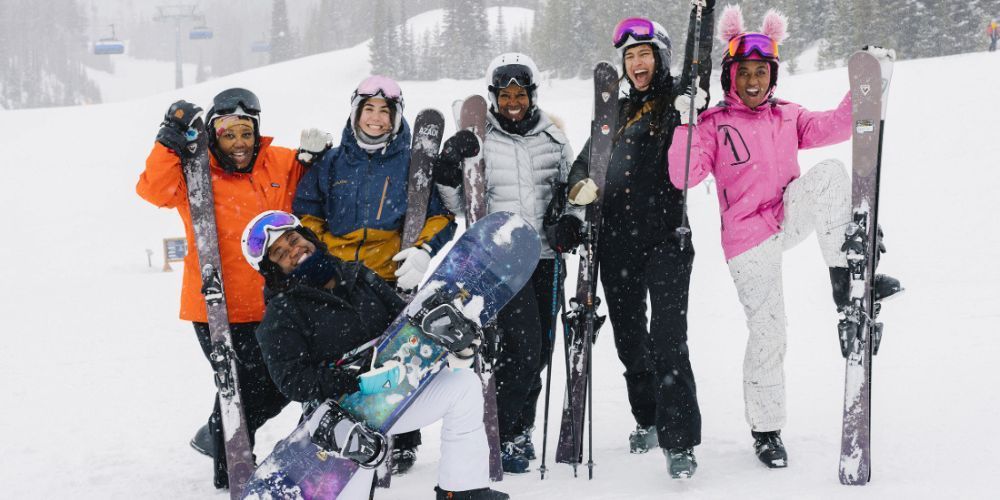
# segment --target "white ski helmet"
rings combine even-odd
[[[649,19],[640,17],[622,19],[615,27],[612,40],[624,67],[624,56],[627,49],[633,46],[644,44],[653,45],[658,62],[658,66],[654,75],[654,82],[666,82],[670,74],[672,51],[671,41],[665,28],[658,23]]]
[[[361,82],[353,93],[351,99],[351,113],[350,117],[352,130],[357,132],[357,121],[360,115],[361,104],[370,98],[376,97],[384,99],[391,108],[393,116],[393,128],[388,139],[390,143],[400,131],[403,118],[404,102],[402,92],[397,82],[390,78],[378,75],[373,75],[366,78]]]
[[[494,110],[498,109],[497,98],[499,91],[513,83],[524,88],[529,92],[530,106],[534,108],[537,104],[537,82],[538,70],[533,60],[526,54],[514,52],[500,54],[489,65],[486,74],[486,82],[488,87],[490,103]]]

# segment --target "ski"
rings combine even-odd
[[[240,498],[243,486],[254,470],[254,462],[240,394],[235,355],[232,344],[220,259],[208,146],[208,142],[203,121],[199,117],[191,127],[198,132],[196,138],[188,143],[189,155],[182,158],[192,223],[203,284],[202,292],[205,296],[212,349],[210,358],[214,371],[221,413],[228,472],[230,496],[234,499]]]
[[[841,340],[847,352],[841,452],[839,467],[840,483],[847,485],[864,485],[870,481],[871,473],[870,447],[872,356],[877,351],[882,329],[881,323],[876,322],[879,307],[873,301],[872,287],[878,255],[878,195],[886,101],[892,70],[892,56],[879,58],[866,51],[858,51],[850,57],[848,64],[852,102],[853,173],[852,178],[852,221],[846,230],[848,266],[851,278],[851,304],[844,313],[851,326]]]
[[[480,156],[466,160],[463,166],[463,204],[466,229],[486,215],[486,198],[485,160],[482,151],[485,139],[487,116],[487,102],[482,96],[473,95],[463,101],[454,103],[453,108],[458,110],[459,129],[472,130],[479,139],[481,147]],[[490,476],[492,481],[500,481],[504,478],[500,457],[500,449],[498,415],[496,396],[496,384],[493,374],[493,359],[482,359],[481,375],[483,380],[485,405],[484,420],[490,452]],[[486,336],[496,338],[495,334]],[[486,328],[495,328],[494,324]],[[494,351],[487,348],[488,353]]]
[[[402,249],[412,247],[417,240],[424,226],[431,192],[431,165],[440,148],[444,126],[444,117],[439,111],[432,109],[426,109],[419,112],[414,122],[408,185],[407,186],[407,208],[405,216],[401,244]]]
[[[618,73],[612,64],[602,61],[594,67],[594,104],[590,143],[589,177],[598,185],[598,198],[587,207],[584,229],[587,235],[586,241],[582,247],[577,282],[576,294],[563,316],[567,377],[567,387],[556,454],[556,461],[573,465],[575,476],[577,466],[583,463],[583,437],[585,408],[593,409],[586,398],[593,397],[589,389],[591,372],[591,351],[593,340],[604,319],[596,315],[599,301],[596,295],[598,266],[596,256],[601,218],[604,181],[611,155],[618,110]],[[592,454],[588,462],[589,476],[593,476]]]

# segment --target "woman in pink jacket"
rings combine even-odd
[[[851,137],[851,101],[849,92],[834,111],[811,112],[796,104],[773,98],[778,74],[778,44],[786,37],[784,16],[772,10],[766,13],[761,33],[745,32],[740,7],[730,5],[723,12],[717,32],[727,48],[722,61],[722,86],[725,93],[724,102],[703,112],[696,123],[691,150],[689,186],[696,185],[712,173],[716,180],[722,223],[722,246],[746,316],[749,334],[744,363],[744,393],[746,417],[752,429],[757,457],[770,468],[786,467],[787,455],[779,434],[786,421],[783,364],[786,343],[785,318],[782,288],[782,252],[804,240],[815,229],[821,249],[830,273],[835,303],[839,310],[849,304],[849,276],[845,252],[841,249],[851,210],[851,182],[842,163],[832,159],[819,163],[802,175],[797,160],[798,150],[843,142]],[[684,188],[686,141],[674,141],[669,150],[669,173],[672,184]],[[879,274],[875,281],[875,297],[877,301],[901,290],[897,280]],[[677,103],[683,123],[687,122],[690,96],[680,96]],[[681,137],[688,135],[686,129],[674,131]]]

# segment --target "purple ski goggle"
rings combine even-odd
[[[613,36],[613,43],[615,48],[619,48],[626,43],[627,39],[631,36],[635,41],[643,41],[652,40],[655,36],[655,28],[652,21],[648,19],[639,17],[634,17],[622,20],[616,25]]]
[[[389,78],[376,75],[367,78],[359,84],[355,92],[355,97],[361,97],[366,98],[375,97],[380,95],[384,98],[390,100],[397,100],[401,98],[402,94],[400,87],[396,82]]]
[[[778,44],[772,39],[766,35],[759,33],[747,33],[737,36],[730,40],[726,54],[729,58],[738,59],[744,59],[752,57],[755,51],[760,57],[767,58],[779,59]]]
[[[253,220],[243,236],[243,251],[248,260],[257,267],[266,254],[268,247],[275,241],[270,241],[273,232],[294,229],[301,226],[299,219],[290,213],[275,210],[260,214]]]

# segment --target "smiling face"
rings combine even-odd
[[[511,84],[507,87],[499,90],[497,98],[497,104],[499,113],[506,118],[514,122],[519,121],[525,117],[530,105],[530,101],[528,91],[524,88],[516,84]]]
[[[734,80],[737,95],[747,107],[754,109],[767,99],[771,78],[771,67],[768,62],[762,61],[748,60],[739,63]]]
[[[640,91],[645,91],[651,86],[656,67],[656,63],[653,46],[646,44],[642,44],[633,46],[627,49],[624,54],[624,62],[626,74],[636,89]]]
[[[223,155],[227,157],[236,165],[238,169],[244,169],[248,167],[252,159],[255,141],[254,129],[250,126],[240,123],[226,128],[219,133],[217,140],[218,145]]]
[[[303,261],[316,251],[316,246],[296,231],[290,230],[284,233],[274,242],[268,247],[267,254],[267,258],[279,267],[284,274],[288,275]]]
[[[366,100],[363,105],[358,120],[358,126],[362,132],[372,137],[378,137],[392,132],[392,121],[391,110],[386,100],[381,98],[373,97]]]

